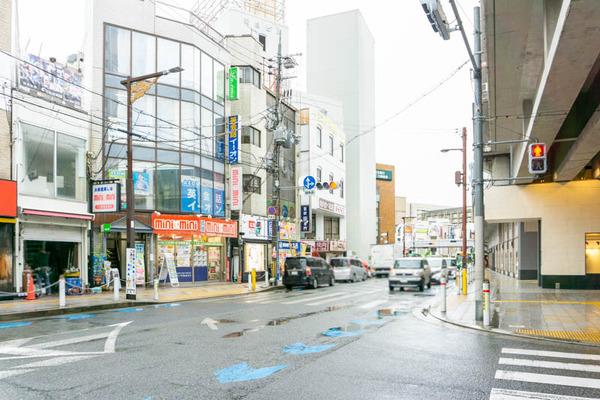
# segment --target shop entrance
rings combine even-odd
[[[35,272],[42,273],[43,267],[49,267],[49,276],[50,284],[58,281],[60,275],[64,274],[79,278],[79,267],[78,263],[79,257],[79,243],[67,242],[37,241],[28,240],[24,242],[25,258],[25,263]],[[57,287],[53,287],[53,291],[57,291]]]

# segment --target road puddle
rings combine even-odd
[[[275,319],[270,321],[265,325],[270,326],[275,326],[285,324],[291,321],[287,318],[281,318],[279,319]]]
[[[381,309],[377,311],[377,318],[381,319],[382,318],[392,316],[398,316],[406,313],[407,312],[397,311],[393,308],[390,308],[386,309]]]

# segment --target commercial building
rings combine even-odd
[[[347,219],[361,229],[349,229],[347,233],[347,249],[350,254],[355,254],[364,260],[368,259],[370,252],[370,245],[376,243],[377,236],[376,209],[375,160],[375,130],[374,40],[360,11],[355,10],[307,20],[307,91],[312,94],[341,100],[343,104],[343,130],[346,136],[345,154],[348,161],[346,168],[346,181]]]
[[[376,179],[377,201],[377,225],[378,229],[377,244],[386,244],[395,243],[395,236],[396,226],[395,221],[396,217],[395,174],[395,166],[382,164],[376,163]]]
[[[600,253],[598,249],[600,218],[595,206],[600,195],[600,126],[598,119],[600,80],[600,41],[589,39],[600,34],[600,3],[593,1],[502,2],[482,0],[482,17],[484,32],[483,102],[485,121],[482,142],[491,142],[484,153],[484,169],[492,180],[484,192],[486,231],[485,240],[489,263],[497,270],[519,279],[535,279],[543,288],[600,288]],[[529,145],[534,142],[545,143],[548,151],[547,171],[529,172]]]

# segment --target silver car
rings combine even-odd
[[[406,258],[400,258],[395,260],[394,265],[390,270],[389,279],[389,290],[393,291],[396,287],[400,288],[409,287],[415,287],[422,291],[423,291],[425,287],[430,288],[431,286],[431,270],[426,259],[415,257],[410,257]]]
[[[361,280],[363,281],[367,279],[366,271],[362,263],[359,259],[355,258],[343,257],[336,258],[331,258],[330,264],[333,270],[335,279],[337,281],[350,281],[355,282]]]

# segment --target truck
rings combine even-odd
[[[372,244],[370,250],[369,267],[374,277],[389,276],[389,272],[394,263],[395,259],[402,257],[402,244]]]

